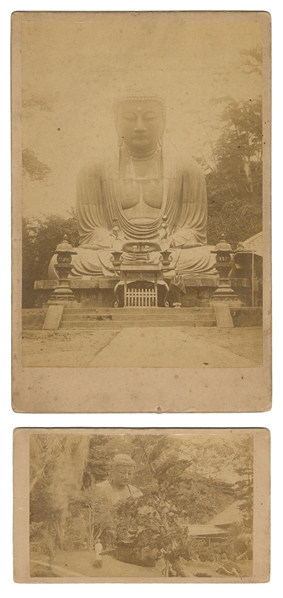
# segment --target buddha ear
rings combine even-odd
[[[118,137],[118,147],[123,147],[124,145],[124,139],[122,135],[122,131],[119,125],[117,118],[116,118],[115,122],[116,130]]]
[[[159,139],[158,138],[158,143],[159,147],[162,147],[163,145],[163,135],[164,137],[165,128],[166,124],[164,120],[163,119],[163,124]]]
[[[164,127],[158,140],[158,142],[157,142],[159,147],[162,148],[163,144],[163,137],[165,129],[165,124]]]

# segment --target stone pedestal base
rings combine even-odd
[[[241,302],[232,287],[223,287],[219,286],[215,291],[213,294],[211,301],[216,303],[220,302],[232,304],[239,307],[241,306]]]
[[[43,325],[43,330],[58,330],[60,326],[64,310],[64,305],[50,305]]]
[[[227,303],[223,302],[211,302],[214,308],[214,311],[216,319],[217,327],[224,328],[232,328],[234,327],[233,320],[231,314],[230,308],[228,302]]]
[[[51,295],[51,298],[47,301],[46,305],[49,307],[50,306],[65,306],[69,308],[77,308],[79,304],[74,294],[73,296],[68,296],[66,297],[62,296],[58,298],[57,296],[53,298]]]
[[[235,293],[231,296],[219,296],[215,294],[212,295],[210,302],[211,305],[217,305],[222,304],[227,305],[232,308],[235,307],[239,307],[238,308],[243,306],[242,302]]]
[[[105,308],[114,306],[114,289],[120,278],[114,277],[98,276],[100,277],[71,279],[69,280],[70,288],[74,295],[76,302],[71,300],[68,303],[68,307],[72,307],[83,308],[87,307],[94,308]],[[182,276],[186,286],[186,295],[182,295],[182,307],[209,307],[212,296],[218,285],[218,276],[197,276],[183,274]],[[35,282],[35,300],[34,307],[38,308],[60,302],[53,299],[53,294],[58,285],[57,280],[41,280]],[[164,280],[170,286],[170,278],[165,275]]]
[[[114,288],[120,278],[114,277],[99,276],[91,278],[75,278],[69,280],[70,287],[73,294],[74,299],[64,299],[53,300],[52,296],[54,291],[58,286],[57,280],[44,280],[36,281],[34,285],[34,307],[37,308],[47,307],[51,304],[62,304],[66,300],[68,308],[110,308],[114,306]],[[232,295],[224,296],[217,293],[219,280],[219,276],[206,276],[183,274],[182,275],[186,288],[186,294],[182,296],[182,307],[209,307],[212,301],[219,302],[228,302],[230,307],[239,307],[244,306],[251,307],[251,283],[249,279],[243,278],[236,278],[231,280],[232,289]],[[170,287],[170,277],[165,275],[164,279]],[[169,301],[171,308],[173,303],[170,299],[170,293],[169,292]],[[235,300],[235,290],[237,294]]]
[[[72,290],[69,286],[62,286],[62,281],[59,281],[58,286],[54,288],[52,293],[48,301],[48,304],[54,305],[55,304],[67,304],[76,301],[75,295],[74,294]]]

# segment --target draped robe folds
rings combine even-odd
[[[135,170],[142,160],[131,158],[124,149],[120,149],[120,156],[85,168],[79,173],[77,187],[77,222],[80,239],[80,246],[76,248],[77,254],[73,256],[71,277],[88,277],[100,275],[114,275],[111,259],[111,251],[121,249],[121,241],[134,241],[141,240],[160,241],[160,233],[163,221],[162,217],[166,215],[167,231],[169,238],[174,240],[174,248],[170,248],[172,260],[168,269],[173,275],[176,268],[181,273],[205,274],[215,274],[214,259],[210,252],[211,247],[206,246],[207,202],[205,178],[201,168],[192,158],[184,163],[177,154],[173,155],[172,150],[169,156],[160,149],[155,156],[147,160],[144,176],[137,175]],[[140,202],[145,207],[145,217],[141,219],[126,217],[129,210],[124,208],[127,195],[144,194],[149,196]],[[150,263],[159,263],[160,252],[150,252]],[[117,219],[119,231],[117,240],[113,233],[113,219]],[[54,266],[55,260],[51,261],[49,272],[50,279],[56,277]],[[124,263],[133,259],[132,254],[124,254]],[[155,208],[149,217],[147,213],[149,204]],[[160,195],[160,201],[154,197]],[[137,197],[135,203],[139,201]]]

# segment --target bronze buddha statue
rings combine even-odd
[[[207,244],[206,230],[207,220],[207,203],[205,179],[201,167],[192,159],[180,156],[175,150],[164,150],[162,142],[165,125],[165,104],[160,98],[152,96],[137,96],[118,99],[114,106],[116,126],[119,139],[119,152],[103,162],[97,162],[85,168],[79,173],[77,187],[77,221],[80,238],[80,244],[73,258],[73,268],[70,277],[89,277],[114,274],[110,251],[121,250],[125,242],[134,241],[155,242],[155,249],[149,253],[149,263],[158,263],[161,253],[156,250],[156,243],[163,249],[170,248],[172,260],[168,266],[168,274],[178,269],[179,273],[206,274],[215,274],[213,257]],[[56,275],[52,259],[49,270],[49,277],[53,279]],[[123,257],[125,261],[134,259],[129,251]],[[116,225],[113,229],[113,221]]]

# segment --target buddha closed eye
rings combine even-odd
[[[157,118],[158,117],[157,113],[151,112],[146,112],[145,114],[144,112],[143,118],[146,120],[153,120]]]
[[[136,114],[132,112],[122,113],[122,118],[125,120],[131,121],[135,121],[136,119]]]
[[[157,117],[158,119],[158,114],[154,112],[146,112],[140,115],[143,120],[155,120]],[[135,121],[137,118],[137,114],[133,112],[127,112],[122,114],[122,118],[125,120],[131,121]]]

